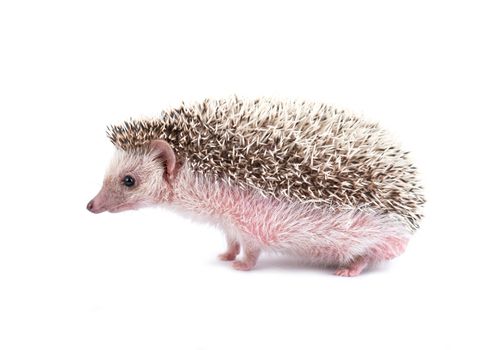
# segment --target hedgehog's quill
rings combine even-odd
[[[235,98],[223,100],[208,100],[164,112],[160,118],[130,121],[118,126],[109,127],[108,136],[118,150],[105,178],[102,190],[87,206],[94,213],[105,211],[115,212],[166,203],[220,221],[227,237],[228,250],[219,257],[223,260],[234,260],[233,265],[236,269],[249,270],[255,265],[261,251],[269,251],[298,256],[319,263],[337,266],[337,275],[356,276],[369,264],[392,258],[403,252],[412,233],[418,228],[424,199],[415,170],[407,154],[398,147],[377,124],[366,122],[351,113],[318,103],[276,101],[271,99],[243,100]],[[244,254],[236,261],[241,248]]]

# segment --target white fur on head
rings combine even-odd
[[[91,203],[91,210],[98,213],[104,211],[117,212],[132,209],[137,209],[143,207],[157,204],[168,199],[170,194],[169,192],[170,188],[164,178],[165,169],[160,159],[161,154],[159,149],[149,147],[147,148],[127,151],[117,150],[107,170],[101,190]],[[124,177],[131,176],[134,180],[134,185],[129,187],[124,184]]]

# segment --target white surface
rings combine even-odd
[[[0,320],[0,349],[368,349],[484,349],[485,279],[484,180],[485,56],[484,47],[484,10],[469,1],[435,2],[409,1],[398,6],[388,2],[273,2],[149,2],[57,1],[14,1],[0,3],[0,111],[1,121]],[[223,236],[211,227],[203,226],[169,212],[154,209],[120,214],[90,215],[84,206],[98,191],[112,147],[104,134],[105,126],[132,116],[153,115],[184,100],[234,95],[253,97],[261,95],[320,100],[348,107],[384,124],[413,154],[424,179],[427,197],[426,218],[404,256],[357,278],[336,278],[331,271],[301,266],[285,259],[264,256],[252,273],[237,272],[215,258],[224,248]]]

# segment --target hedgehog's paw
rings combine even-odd
[[[219,255],[218,256],[219,259],[223,261],[233,261],[239,253],[240,251],[240,245],[238,242],[234,241],[229,241],[227,251]]]
[[[248,271],[252,269],[256,264],[256,260],[255,262],[246,260],[237,260],[232,263],[232,267],[237,270],[244,271]]]
[[[340,268],[335,271],[335,274],[339,276],[350,277],[358,276],[366,267],[368,265],[368,261],[366,259],[360,258],[346,267]]]
[[[244,257],[233,262],[232,265],[234,269],[242,271],[248,271],[252,269],[256,264],[257,261],[260,254],[260,249],[250,245],[245,246],[244,244],[243,248],[244,252]]]

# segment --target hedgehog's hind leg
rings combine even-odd
[[[368,265],[369,261],[368,259],[363,257],[359,257],[346,266],[338,268],[335,272],[335,274],[339,276],[350,277],[358,276]]]

